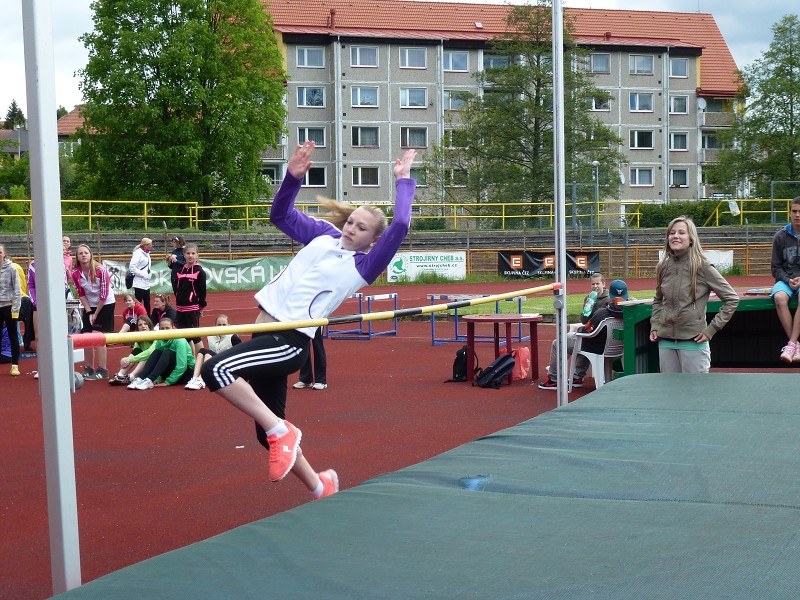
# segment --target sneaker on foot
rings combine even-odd
[[[537,386],[541,389],[552,390],[557,390],[558,385],[556,381],[552,379],[548,376],[546,380],[540,382]]]
[[[138,385],[143,381],[141,378],[137,377],[129,384],[128,384],[127,388],[133,390],[138,389]]]
[[[317,390],[321,390],[327,388],[327,384],[323,383],[318,383],[318,382],[311,385],[312,389]]]
[[[297,453],[302,435],[301,431],[287,421],[284,422],[289,431],[281,436],[275,435],[268,436],[268,442],[270,447],[269,470],[269,477],[271,481],[276,482],[284,478],[295,464]]]
[[[795,351],[792,360],[793,363],[800,363],[800,342],[795,345]]]
[[[85,365],[84,364],[83,371],[83,375],[84,379],[90,379],[94,378],[95,372],[95,371],[91,366]]]
[[[583,386],[584,379],[583,377],[579,377],[575,376],[577,377],[573,377],[572,383],[572,387],[575,388],[582,388]]]
[[[329,496],[339,491],[339,485],[338,476],[335,470],[331,469],[326,470],[318,473],[320,480],[323,484],[323,490],[321,495],[314,498],[315,500]]]
[[[780,359],[784,362],[788,363],[792,363],[795,355],[797,351],[797,343],[789,341],[783,348],[781,352]]]
[[[118,374],[109,379],[109,384],[113,386],[117,386],[128,385],[130,382],[129,377]]]
[[[154,387],[154,383],[148,378],[144,379],[139,381],[141,382],[133,389],[140,390],[144,390],[153,389]]]
[[[39,377],[38,371],[33,371],[33,375],[34,379],[38,379]]]
[[[203,378],[198,377],[194,377],[185,385],[185,389],[190,390],[200,390],[206,388],[205,384],[202,379]]]
[[[307,384],[301,381],[297,381],[293,386],[293,388],[298,389],[302,389],[308,387],[312,387],[311,384]]]
[[[96,369],[94,374],[93,379],[97,380],[101,380],[108,379],[109,377],[109,372],[105,369],[101,368],[97,368],[99,369]]]
[[[21,375],[19,370],[18,365],[13,365],[13,363],[10,369],[10,375],[13,376],[17,376]]]

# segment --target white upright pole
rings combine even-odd
[[[552,6],[553,97],[554,117],[554,179],[555,231],[556,280],[562,284],[554,297],[558,366],[557,406],[565,406],[568,401],[566,340],[567,336],[566,302],[567,292],[566,267],[565,214],[565,150],[564,117],[564,71],[563,18],[561,0],[554,0]]]
[[[81,582],[70,386],[73,374],[69,370],[62,243],[61,206],[59,174],[51,0],[22,0],[26,82],[29,116],[31,193],[37,282],[38,336],[37,348],[40,392],[42,402],[53,593],[57,594],[79,586]]]

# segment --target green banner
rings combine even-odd
[[[246,259],[224,260],[199,260],[207,276],[207,291],[223,291],[258,290],[280,273],[288,264],[292,257],[288,255]],[[171,271],[165,261],[151,263],[150,293],[173,293],[171,282]],[[127,269],[127,263],[104,259],[103,264],[109,271],[112,289],[117,296],[127,293],[124,282]]]

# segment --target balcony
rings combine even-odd
[[[261,152],[260,155],[262,161],[279,160],[283,161],[287,160],[286,151],[286,144],[281,144],[273,148],[269,148]]]
[[[700,160],[701,164],[712,163],[718,162],[720,149],[716,148],[703,148],[701,152]]]
[[[735,116],[733,112],[702,112],[701,127],[725,128],[733,126]]]

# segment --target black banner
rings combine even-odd
[[[524,251],[504,251],[498,252],[498,274],[503,277],[521,279],[527,279],[541,277],[553,278],[556,274],[556,258],[555,253]],[[568,251],[566,252],[567,264],[566,268],[567,276],[587,276],[600,271],[600,257],[598,251],[586,252]]]

